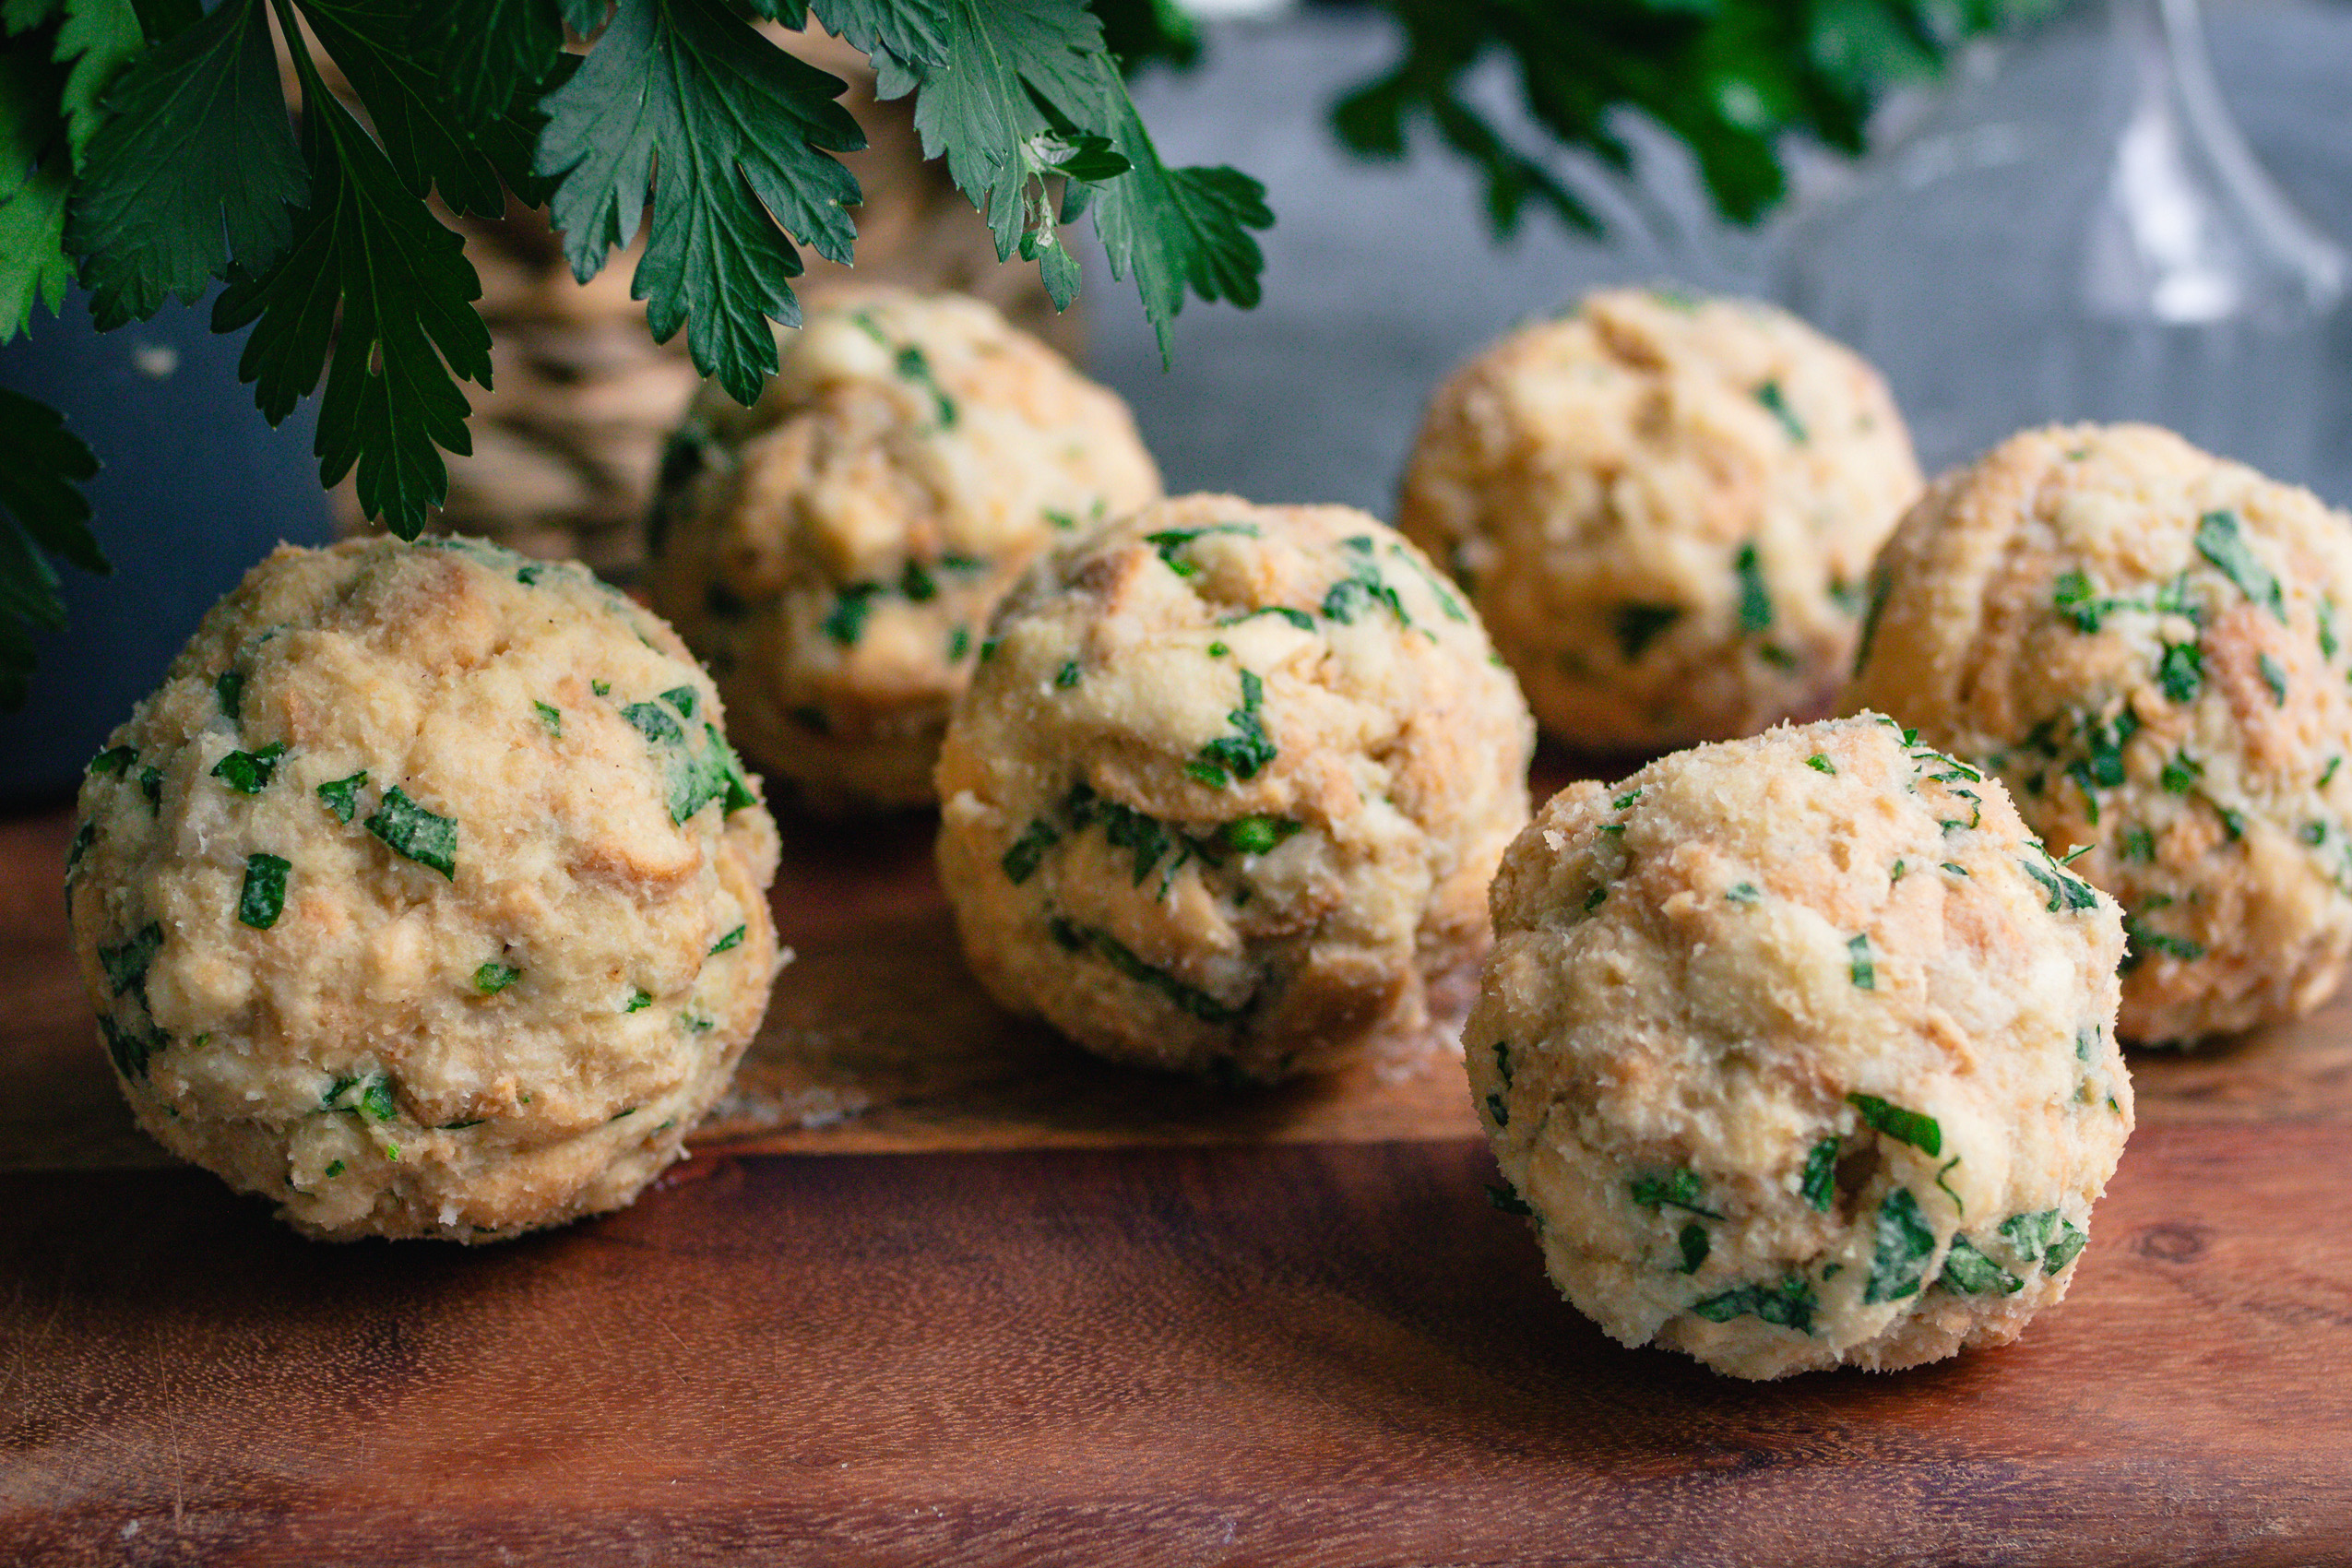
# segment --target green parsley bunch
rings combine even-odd
[[[491,385],[490,337],[473,304],[482,291],[457,234],[434,216],[428,194],[456,213],[497,216],[512,196],[550,208],[576,276],[586,281],[648,224],[633,283],[658,341],[684,329],[695,365],[748,404],[778,362],[770,322],[796,325],[800,244],[849,263],[859,185],[834,155],[863,147],[862,133],[835,100],[845,85],[778,47],[754,23],[817,21],[873,57],[883,99],[912,95],[922,144],[988,217],[1001,257],[1035,261],[1057,306],[1075,296],[1080,270],[1059,231],[1089,210],[1116,276],[1131,275],[1162,339],[1187,294],[1253,305],[1263,257],[1250,232],[1272,223],[1260,184],[1230,168],[1169,168],[1155,150],[1087,0],[0,0],[0,341],[79,279],[101,331],[151,316],[170,298],[192,303],[218,280],[214,329],[252,328],[239,367],[273,424],[324,384],[315,450],[326,485],[354,472],[362,508],[412,538],[447,491],[443,452],[469,452],[463,381]],[[40,404],[0,394],[0,700],[20,699],[32,655],[27,626],[63,624],[52,554],[102,571],[77,482],[95,470],[90,454]],[[1140,43],[1166,48],[1158,14],[1134,6],[1111,7]],[[284,101],[272,36],[273,19],[300,86],[299,129]],[[324,85],[327,61],[348,80],[366,124]]]

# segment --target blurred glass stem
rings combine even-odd
[[[2058,419],[2145,419],[2290,480],[2317,478],[2328,375],[2326,327],[2346,288],[2344,254],[2300,216],[2257,162],[2214,85],[2197,0],[2087,0],[2021,41],[1989,67],[1960,72],[1948,98],[1912,133],[1872,157],[1853,186],[1800,216],[1786,233],[1781,292],[1795,308],[1876,361],[1889,376],[1930,469],[1965,459],[2017,428]]]

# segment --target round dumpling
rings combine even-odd
[[[1890,712],[1930,742],[2002,776],[2028,824],[2050,844],[2090,846],[2077,870],[2121,903],[2128,936],[2120,1026],[2127,1040],[2179,1043],[2307,1013],[2334,992],[2352,938],[2352,522],[2314,497],[2147,426],[2083,426],[2029,431],[1938,481],[1906,519],[1879,564],[1872,633],[1847,701]]]
[[[1570,1301],[1621,1343],[1668,1346],[1737,1377],[1767,1378],[1843,1364],[1892,1370],[2013,1339],[2037,1310],[2060,1301],[2133,1120],[2132,1092],[2112,1030],[2122,937],[2118,909],[2029,837],[1999,783],[1871,716],[1790,728],[1669,755],[1613,786],[1579,782],[1551,800],[1506,852],[1491,895],[1496,942],[1463,1040],[1471,1089],[1506,1182],[1496,1201],[1533,1216],[1549,1273]]]
[[[1573,313],[1515,330],[1458,369],[1434,395],[1402,486],[1398,527],[1465,584],[1547,732],[1582,749],[1648,748],[1751,733],[1779,719],[1825,712],[1853,656],[1870,561],[1921,484],[1906,428],[1879,375],[1855,354],[1782,312],[1757,303],[1623,288],[1589,294]]]
[[[123,1088],[141,1125],[171,1150],[273,1202],[294,1227],[317,1237],[423,1236],[481,1241],[624,1205],[681,1153],[682,1139],[722,1091],[762,1016],[780,956],[765,894],[778,862],[776,828],[723,738],[718,696],[669,628],[573,564],[538,563],[469,540],[374,541],[276,552],[209,612],[168,674],[89,768],[66,892],[79,968]]]
[[[1123,401],[978,300],[884,289],[837,290],[809,309],[804,328],[783,336],[780,369],[753,408],[741,410],[715,385],[700,395],[666,463],[647,579],[653,601],[717,675],[745,753],[820,811],[926,803],[949,705],[969,678],[989,612],[1023,568],[1051,541],[1158,496],[1159,477]]]
[[[941,757],[939,866],[972,968],[994,996],[1109,1058],[1263,1082],[1363,1059],[1403,1060],[1451,1043],[1489,939],[1483,893],[1503,845],[1525,819],[1533,724],[1473,614],[1408,543],[1364,514],[1338,506],[1259,506],[1228,496],[1194,495],[1158,504],[1054,552],[1024,579],[1000,610],[973,683],[956,707]]]

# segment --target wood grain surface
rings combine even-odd
[[[135,1132],[106,1072],[66,957],[57,873],[69,822],[55,815],[0,826],[0,1563],[2352,1563],[2352,1234],[2341,1195],[2352,1101],[2352,1007],[2190,1056],[2135,1056],[2142,1117],[2067,1301],[2013,1348],[1889,1378],[1835,1372],[1755,1387],[1604,1339],[1550,1290],[1524,1227],[1486,1206],[1491,1167],[1451,1062],[1400,1083],[1359,1076],[1253,1096],[1107,1067],[993,1010],[961,970],[918,817],[857,835],[790,826],[775,907],[797,951],[735,1096],[697,1139],[698,1155],[624,1214],[494,1249],[304,1243],[204,1173],[171,1167]]]

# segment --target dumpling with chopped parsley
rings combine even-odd
[[[1842,1365],[1890,1371],[2014,1339],[2037,1312],[2062,1298],[2133,1120],[2132,1089],[2113,1033],[2122,934],[2117,907],[2048,855],[2021,822],[1999,782],[1871,716],[1792,727],[1669,755],[1615,785],[1579,782],[1553,798],[1507,850],[1491,894],[1496,942],[1463,1040],[1471,1092],[1504,1178],[1495,1202],[1531,1217],[1550,1275],[1570,1301],[1621,1343],[1673,1348],[1732,1376],[1764,1379]]]
[[[1591,293],[1571,313],[1514,330],[1457,370],[1435,393],[1402,485],[1398,527],[1451,572],[1473,598],[1548,734],[1587,750],[1643,749],[1751,733],[1778,719],[1827,712],[1854,652],[1871,559],[1921,484],[1905,425],[1879,374],[1855,354],[1776,308],[1746,300],[1694,298],[1669,290],[1616,289]]]
[[[717,693],[666,625],[572,564],[537,563],[472,540],[373,541],[275,552],[209,612],[159,688],[114,732],[83,784],[65,888],[78,966],[121,1086],[141,1126],[173,1152],[263,1197],[306,1234],[487,1241],[623,1206],[680,1155],[683,1137],[721,1093],[761,1019],[780,956],[765,894],[778,861],[776,828],[725,741]]]
[[[2352,521],[2304,490],[2274,481],[2154,427],[2081,425],[2025,432],[1938,481],[1906,519],[1879,564],[1873,629],[1847,701],[1892,713],[1931,742],[2002,775],[2025,820],[2052,847],[2088,847],[2076,869],[2122,905],[2128,939],[2120,1028],[2130,1041],[2180,1044],[2307,1013],[2334,992],[2352,941]]]
[[[1399,1065],[1451,1045],[1489,938],[1483,893],[1503,846],[1525,819],[1532,725],[1510,672],[1496,662],[1475,614],[1410,544],[1364,514],[1340,506],[1265,506],[1218,494],[1173,498],[1055,550],[1024,578],[1001,608],[942,750],[938,862],[973,970],[1000,1002],[1117,1061],[1265,1082],[1366,1059]]]
[[[703,392],[669,454],[655,515],[648,583],[654,602],[717,675],[745,754],[824,812],[927,803],[949,704],[969,678],[990,612],[1015,577],[1049,543],[1158,497],[1160,479],[1123,401],[977,299],[861,287],[836,291],[810,307],[803,328],[781,334],[781,369],[748,411],[714,385]]]

